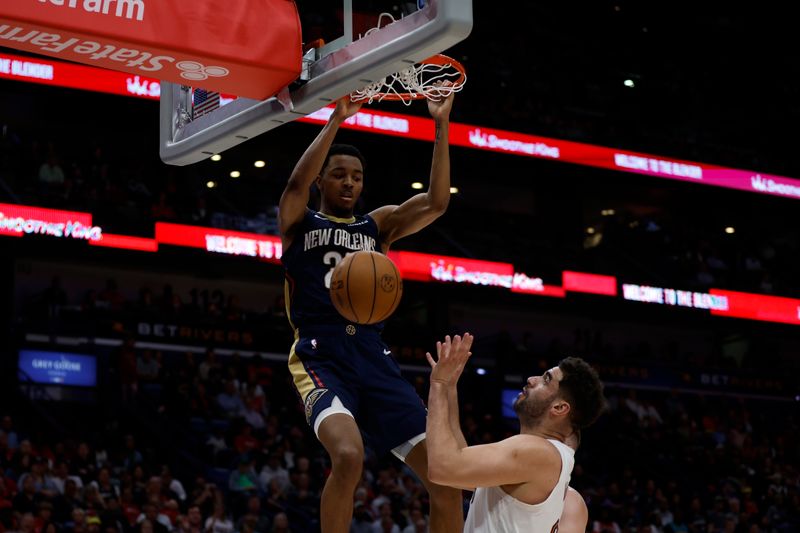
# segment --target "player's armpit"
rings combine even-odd
[[[429,449],[429,477],[434,483],[457,487],[487,487],[530,482],[539,478],[548,483],[557,481],[561,467],[560,455],[553,445],[542,438],[529,435],[518,435],[495,443],[464,448],[455,453],[437,454]]]
[[[284,244],[288,245],[294,235],[295,230],[302,222],[306,212],[309,195],[306,187],[306,192],[294,190],[290,183],[283,193],[280,200],[278,216],[280,233],[284,240]]]

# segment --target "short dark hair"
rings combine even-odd
[[[559,362],[559,367],[564,375],[559,384],[559,391],[571,406],[570,415],[573,426],[578,429],[584,428],[595,422],[605,409],[606,403],[603,393],[603,385],[596,370],[589,365],[585,360],[575,357],[568,357]]]
[[[355,157],[360,161],[364,170],[366,170],[366,161],[362,153],[355,146],[347,144],[333,144],[329,150],[328,154],[327,154],[322,168],[323,172],[328,165],[331,157],[337,155],[345,155]]]

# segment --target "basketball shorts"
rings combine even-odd
[[[365,443],[379,455],[391,451],[402,461],[415,445],[425,438],[426,410],[422,401],[412,386],[401,374],[399,366],[376,330],[356,325],[301,327],[290,354],[289,367],[297,390],[305,407],[306,420],[318,436],[319,427],[323,420],[332,414],[343,413],[353,417],[365,438]]]

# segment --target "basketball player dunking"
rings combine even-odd
[[[521,424],[520,434],[496,443],[468,447],[459,426],[456,385],[470,354],[473,337],[467,333],[463,339],[458,336],[437,344],[437,361],[427,354],[432,368],[428,409],[427,437],[429,444],[429,478],[434,482],[472,490],[476,487],[464,529],[464,533],[548,533],[558,531],[574,460],[574,449],[565,443],[572,434],[594,422],[604,408],[603,387],[596,372],[581,358],[567,358],[541,376],[530,377],[513,405]]]
[[[372,250],[385,253],[394,241],[423,229],[445,212],[450,198],[449,117],[453,98],[427,102],[436,127],[429,189],[398,206],[384,206],[364,216],[354,216],[354,207],[363,189],[364,159],[353,146],[331,144],[341,124],[361,108],[346,97],[339,101],[329,121],[298,162],[280,199],[279,220],[284,252],[282,259],[286,273],[286,311],[296,336],[290,353],[289,366],[297,389],[305,406],[306,419],[331,457],[332,469],[321,496],[322,533],[343,533],[349,530],[353,509],[353,495],[362,474],[364,449],[361,431],[377,454],[391,451],[413,469],[425,484],[431,499],[430,521],[432,533],[459,533],[463,525],[460,490],[431,484],[427,479],[427,453],[425,441],[426,411],[414,388],[401,375],[398,365],[380,336],[381,325],[364,326],[349,323],[335,311],[329,295],[329,284],[333,269],[349,251]],[[317,184],[322,197],[319,213],[307,208],[311,183]]]

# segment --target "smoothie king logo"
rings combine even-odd
[[[473,270],[466,267],[449,262],[440,259],[435,262],[430,262],[430,276],[435,280],[445,282],[465,283],[477,285],[495,286],[511,288],[513,284],[513,275],[477,270]]]
[[[518,139],[512,139],[502,138],[492,133],[483,132],[480,128],[469,130],[468,136],[470,144],[476,147],[494,149],[509,152],[556,159],[560,158],[560,149],[555,146],[550,146],[541,142],[529,142]]]
[[[85,225],[78,221],[69,220],[65,222],[41,220],[33,218],[26,218],[18,216],[7,217],[3,212],[0,212],[0,231],[21,234],[34,234],[47,235],[55,237],[79,239],[90,241],[98,241],[102,239],[102,228],[95,226]]]
[[[772,179],[763,177],[757,174],[751,177],[751,187],[755,190],[761,192],[778,194],[783,196],[800,197],[800,186],[776,182]]]

